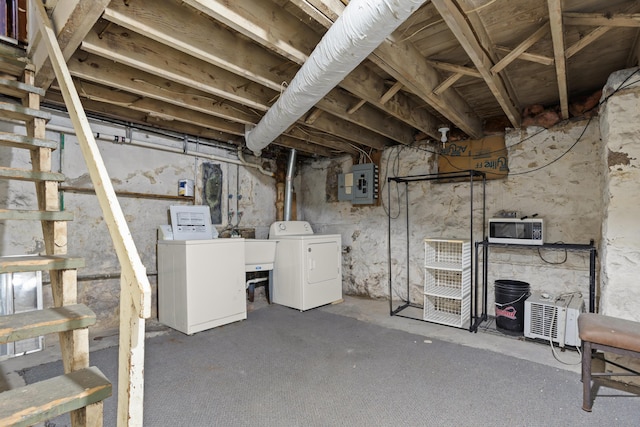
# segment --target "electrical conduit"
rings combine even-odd
[[[293,181],[295,169],[296,155],[296,150],[291,148],[288,164],[286,177],[285,190],[284,213],[284,221],[291,221],[291,216],[293,193]]]
[[[276,175],[272,172],[268,171],[259,164],[251,163],[245,160],[240,146],[238,149],[238,159],[228,158],[211,154],[189,151],[185,151],[181,148],[165,146],[158,144],[130,139],[128,140],[124,137],[119,137],[115,135],[110,135],[102,133],[94,135],[95,139],[110,142],[115,142],[122,141],[123,144],[143,148],[148,148],[156,150],[203,158],[216,161],[244,166],[257,169],[263,174],[272,177]],[[63,126],[47,124],[46,129],[52,131],[64,134],[76,135],[74,129]]]

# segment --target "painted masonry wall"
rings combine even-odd
[[[255,228],[257,238],[267,238],[269,225],[275,220],[275,180],[255,169],[203,158],[99,140],[98,144],[116,191],[177,196],[179,179],[193,179],[196,183],[196,203],[201,204],[201,166],[204,161],[219,164],[223,175],[222,204],[222,224],[216,227],[221,230],[227,225],[227,208],[244,213],[239,227]],[[98,324],[91,328],[92,334],[118,327],[120,272],[119,265],[95,195],[64,192],[64,209],[74,212],[74,220],[68,224],[68,254],[85,257],[86,267],[79,270],[79,299],[90,306],[98,315]],[[135,198],[118,196],[118,198],[153,288],[152,319],[156,317],[156,246],[158,225],[169,223],[168,209],[171,204],[191,204],[180,200]],[[34,254],[43,250],[42,234],[39,223],[20,221],[8,221],[0,225],[0,251],[2,255]],[[64,149],[54,151],[53,170],[61,169],[67,178],[66,186],[88,188],[92,187],[75,135],[64,134]],[[0,181],[0,198],[3,204],[14,208],[37,209],[34,184],[16,181]],[[0,162],[2,166],[31,169],[28,151],[0,147]],[[156,143],[181,150],[184,141],[134,131],[131,137],[135,142]],[[92,122],[93,131],[112,141],[114,136],[125,137],[125,128]],[[50,125],[69,129],[73,126],[65,116],[56,113]],[[200,147],[202,152],[236,159],[236,155],[220,149]],[[44,286],[45,306],[51,303],[50,286]],[[62,137],[60,132],[48,131],[47,138],[58,141]],[[14,131],[9,123],[0,122],[0,131]],[[195,144],[190,144],[189,150],[195,151]],[[256,161],[250,155],[247,161]],[[237,223],[237,215],[231,221]]]
[[[505,179],[488,181],[486,188],[486,213],[488,218],[503,210],[516,211],[521,216],[537,214],[545,220],[546,242],[587,243],[592,239],[598,244],[601,234],[602,194],[601,145],[598,118],[563,124],[548,130],[537,128],[508,131],[505,142],[509,150],[510,175]],[[430,145],[416,148],[394,148],[386,150],[382,158],[380,171],[382,207],[357,207],[348,202],[337,202],[337,174],[351,170],[351,159],[346,157],[339,160],[314,162],[303,167],[297,179],[299,211],[305,219],[311,222],[316,232],[342,234],[344,249],[343,268],[345,293],[380,298],[388,298],[387,229],[387,212],[398,218],[391,221],[393,298],[406,297],[406,262],[404,184],[397,186],[392,183],[390,202],[387,195],[385,176],[402,176],[435,173],[434,156],[429,152],[437,147]],[[424,252],[423,238],[469,238],[470,196],[468,183],[443,183],[423,182],[409,184],[409,269],[411,301],[422,305]],[[532,289],[556,293],[579,290],[587,300],[589,254],[569,252],[564,263],[565,252],[533,249],[518,250],[493,248],[490,253],[489,269],[488,314],[494,315],[494,280],[499,279],[514,279],[529,282]],[[481,240],[481,187],[477,183],[474,195],[475,240]]]
[[[611,96],[601,110],[601,119],[602,137],[605,148],[603,159],[605,178],[603,239],[602,255],[602,282],[603,290],[602,313],[611,316],[640,321],[640,287],[637,280],[640,275],[640,227],[637,222],[640,211],[640,195],[638,188],[640,175],[640,67],[615,73],[610,78],[603,92],[604,99],[622,85],[626,87]]]
[[[601,312],[606,315],[632,320],[640,321],[640,313],[638,309],[640,301],[640,287],[637,282],[640,272],[640,227],[637,222],[640,209],[640,195],[637,190],[640,179],[639,159],[640,155],[640,68],[618,71],[611,75],[603,91],[603,99],[608,98],[601,111],[602,138],[605,148],[602,161],[605,178],[603,234],[601,254],[603,298]],[[626,366],[636,371],[640,370],[640,360],[613,354],[608,354],[606,359],[619,365],[607,364],[606,370],[616,372],[625,372],[617,366]],[[619,379],[632,384],[640,385],[639,377],[619,377]],[[620,87],[624,88],[614,93]]]

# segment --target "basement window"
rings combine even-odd
[[[27,0],[0,0],[0,42],[8,44],[23,46],[27,45]]]

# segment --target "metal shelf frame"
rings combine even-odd
[[[483,297],[482,306],[481,321],[487,320],[488,316],[487,311],[487,297],[489,256],[490,248],[493,247],[528,250],[547,249],[552,249],[579,252],[588,252],[589,256],[589,313],[595,313],[596,289],[596,265],[597,251],[593,240],[588,244],[558,243],[545,243],[541,245],[508,244],[502,243],[492,243],[486,238],[481,241],[475,241],[475,248],[474,259],[476,271],[474,287],[477,293],[480,280],[481,282]],[[478,274],[479,249],[482,246],[482,275],[480,278]]]
[[[409,202],[409,184],[427,181],[454,182],[468,182],[470,195],[469,205],[469,242],[474,242],[474,187],[479,186],[481,191],[482,199],[482,219],[481,224],[482,240],[486,240],[486,174],[480,171],[472,170],[434,174],[426,174],[387,178],[387,201],[391,200],[390,183],[405,184],[405,210],[406,232],[405,236],[406,252],[406,298],[401,299],[401,304],[395,308],[393,298],[394,282],[392,272],[392,236],[391,232],[392,218],[390,208],[388,212],[388,230],[387,234],[388,250],[388,269],[389,303],[390,315],[427,322],[424,319],[404,314],[404,310],[412,307],[423,310],[425,306],[410,302],[410,253],[409,230],[410,221]],[[484,319],[478,316],[478,303],[477,280],[474,280],[475,285],[470,286],[471,298],[469,332],[476,332],[479,325],[486,318],[486,310]],[[471,268],[471,277],[477,276],[477,272],[472,259]]]

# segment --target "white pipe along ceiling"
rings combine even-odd
[[[255,127],[248,126],[245,135],[246,145],[256,156],[260,156],[262,150],[307,112],[354,69],[426,0],[351,0],[341,15],[327,32],[280,97]]]

